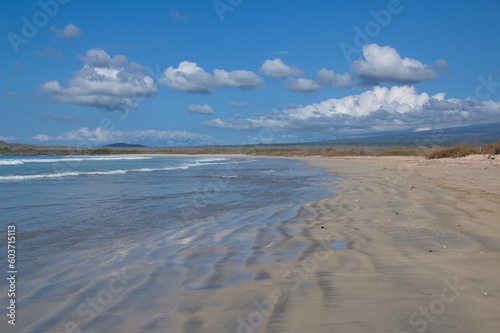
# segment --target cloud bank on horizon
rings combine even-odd
[[[252,130],[267,129],[277,131],[291,131],[296,130],[315,131],[332,134],[348,132],[358,134],[393,131],[416,130],[423,128],[433,128],[438,124],[450,124],[454,126],[462,126],[467,123],[480,123],[486,119],[493,122],[500,121],[500,103],[491,100],[481,101],[470,99],[465,100],[457,99],[446,99],[444,92],[431,96],[426,93],[417,93],[414,86],[394,86],[390,88],[377,86],[372,89],[357,95],[351,95],[338,99],[329,99],[321,102],[280,111],[274,110],[261,115],[242,119],[227,118],[223,119],[218,118],[203,122],[208,126],[237,130]]]
[[[99,127],[92,129],[82,127],[76,130],[67,132],[55,137],[43,134],[36,135],[33,139],[41,143],[54,142],[71,142],[76,144],[80,147],[87,147],[89,148],[119,142],[138,142],[145,145],[152,146],[163,146],[161,145],[176,146],[207,145],[219,144],[222,142],[209,135],[203,134],[193,133],[186,131],[177,131],[169,130],[165,131],[153,130],[142,130],[128,131],[110,130]]]

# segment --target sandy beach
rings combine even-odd
[[[264,207],[260,210],[227,211],[198,219],[176,229],[123,241],[107,252],[82,249],[71,256],[59,255],[47,259],[36,275],[24,273],[23,289],[31,291],[20,300],[20,330],[8,330],[14,332],[201,332],[309,332],[313,333],[380,332],[498,332],[500,328],[500,223],[500,159],[489,159],[484,156],[470,156],[462,159],[427,160],[420,157],[346,157],[338,158],[310,157],[301,159],[311,166],[327,169],[337,180],[327,184],[334,187],[331,197],[317,201],[311,197],[308,203]]]
[[[304,242],[308,244],[294,262],[247,264],[262,277],[238,287],[195,292],[184,303],[184,310],[177,315],[176,331],[216,332],[492,332],[500,330],[500,283],[500,221],[500,161],[475,156],[461,159],[427,160],[417,157],[306,158],[310,165],[329,169],[334,175],[345,178],[333,184],[338,188],[336,196],[312,203],[313,215],[300,226],[301,232],[288,238],[287,242]],[[219,308],[209,305],[224,300]]]
[[[323,238],[343,240],[347,250],[333,252],[326,261],[318,261],[317,265],[310,264],[311,274],[305,278],[314,286],[307,290],[289,294],[286,311],[271,318],[265,331],[299,332],[497,332],[500,328],[500,285],[498,281],[500,274],[500,162],[480,155],[462,159],[427,160],[419,158],[363,158],[307,159],[311,165],[329,168],[332,173],[346,178],[337,184],[338,196],[314,203],[314,218],[308,220],[302,234],[319,240]],[[305,264],[308,257],[305,253],[297,265]]]

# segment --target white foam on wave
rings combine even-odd
[[[91,157],[83,157],[57,158],[48,158],[44,159],[38,158],[7,159],[0,160],[0,165],[19,165],[29,163],[46,163],[69,162],[97,161],[108,161],[131,160],[147,160],[152,159],[155,157],[141,156],[125,156],[103,157]],[[212,162],[225,161],[230,159],[228,158],[208,158],[201,158],[194,160],[197,162],[204,163],[208,162]]]
[[[52,158],[42,159],[38,158],[30,159],[6,159],[0,160],[0,165],[19,165],[29,163],[48,163],[67,162],[71,162],[94,161],[103,161],[126,160],[140,160],[151,159],[154,157],[143,157],[122,156],[118,157],[84,157],[62,158]]]
[[[211,157],[207,157],[205,158],[201,158],[196,161],[204,162],[208,162],[223,161],[229,160],[229,158],[216,157],[212,158]]]
[[[158,168],[123,169],[113,170],[91,171],[73,171],[53,173],[26,175],[12,175],[0,176],[0,181],[11,181],[28,180],[45,179],[67,177],[73,176],[98,175],[105,175],[122,174],[134,172],[168,171],[186,169],[198,166],[206,165],[227,164],[222,162],[229,160],[228,158],[216,158],[214,159],[201,159],[192,161],[178,165]],[[231,164],[235,162],[227,162]]]
[[[109,170],[111,171],[106,171],[84,172],[66,172],[50,174],[46,174],[24,175],[18,175],[0,176],[0,181],[26,180],[31,180],[51,178],[57,178],[73,176],[88,175],[103,175],[120,174],[124,174],[130,170]]]
[[[24,162],[19,160],[0,160],[0,165],[17,165],[24,164]]]

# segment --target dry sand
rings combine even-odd
[[[315,218],[310,220],[310,233],[319,238],[324,234],[332,238],[344,240],[348,250],[336,252],[326,263],[320,264],[311,283],[315,286],[307,300],[291,295],[296,302],[284,321],[284,331],[341,332],[500,332],[500,161],[487,159],[481,155],[462,159],[425,160],[420,158],[355,158],[317,159],[309,160],[312,165],[330,168],[331,172],[347,178],[338,183],[338,196],[315,203]],[[301,322],[300,313],[308,320]],[[318,229],[318,225],[324,225],[326,229]]]
[[[500,332],[500,159],[491,160],[481,156],[460,159],[425,160],[417,157],[305,158],[310,165],[328,168],[336,176],[345,178],[333,184],[338,187],[337,195],[311,204],[314,214],[303,223],[299,234],[287,235],[286,242],[304,242],[308,245],[293,262],[263,263],[247,263],[247,267],[262,277],[236,287],[194,292],[183,301],[175,317],[177,332],[357,332]]]

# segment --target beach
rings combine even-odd
[[[10,332],[330,332],[496,332],[500,327],[500,264],[500,185],[500,160],[477,156],[458,159],[427,160],[419,157],[311,157],[299,159],[314,169],[309,171],[294,160],[253,159],[229,156],[221,160],[202,159],[207,166],[194,166],[179,183],[207,178],[209,184],[219,184],[220,189],[208,191],[215,201],[236,199],[235,195],[257,196],[255,203],[225,211],[214,206],[214,213],[169,226],[161,224],[149,227],[155,232],[135,231],[119,238],[110,233],[84,241],[43,258],[33,258],[30,275],[27,261],[19,283],[21,290],[30,290],[20,298],[18,313],[20,329],[6,328]],[[138,181],[150,180],[141,198],[133,187],[137,203],[130,211],[147,206],[150,211],[139,211],[151,220],[165,209],[153,204],[167,198],[150,190],[162,184],[165,171],[133,172]],[[255,190],[259,181],[260,191],[223,193],[249,183]],[[130,176],[121,173],[114,177],[129,188]],[[110,203],[116,204],[117,192],[109,192]],[[102,239],[114,241],[113,246],[101,247]],[[328,169],[329,177],[321,176],[317,168]],[[99,175],[101,182],[111,181],[110,175]],[[193,202],[200,212],[207,211],[208,203],[203,207]],[[320,192],[313,190],[323,178],[324,182]],[[284,201],[276,199],[283,194],[291,197]],[[147,160],[126,163],[161,163]],[[79,194],[78,206],[87,195]],[[78,177],[62,177],[76,183]],[[117,221],[112,215],[101,221]],[[87,182],[74,185],[92,184],[86,171]],[[124,200],[130,200],[130,192],[125,192]],[[59,180],[54,186],[68,186]],[[280,185],[280,192],[268,192]],[[241,164],[240,170],[227,167]],[[299,177],[297,170],[309,173]],[[300,185],[290,185],[300,180]]]
[[[500,163],[479,155],[461,159],[427,160],[415,157],[307,159],[311,165],[329,168],[334,175],[345,177],[338,185],[338,196],[313,203],[315,214],[304,231],[318,239],[326,237],[344,240],[346,251],[336,251],[330,260],[322,261],[309,279],[314,287],[305,295],[291,292],[288,309],[281,319],[282,327],[276,331],[345,332],[497,332],[500,328],[500,285],[497,280],[500,273]],[[277,323],[270,322],[270,328]]]
[[[499,161],[476,156],[462,159],[427,160],[416,157],[306,158],[308,164],[329,169],[334,176],[345,177],[334,185],[338,187],[337,196],[311,203],[314,215],[298,226],[302,231],[293,237],[310,245],[291,263],[264,264],[253,268],[265,272],[265,278],[242,286],[195,294],[189,304],[193,306],[185,317],[187,326],[195,318],[199,328],[191,326],[192,331],[209,332],[494,332],[500,328],[500,286],[497,279],[500,274],[500,214]],[[208,306],[217,300],[225,300],[229,306],[218,310]]]

